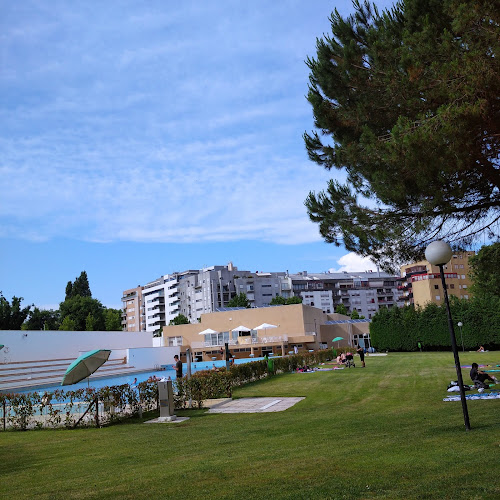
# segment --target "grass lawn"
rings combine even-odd
[[[308,374],[285,374],[236,390],[234,397],[255,397],[306,396],[305,400],[284,412],[253,414],[207,414],[205,410],[178,411],[176,415],[192,417],[184,423],[146,425],[136,420],[101,429],[53,430],[18,432],[0,432],[0,498],[176,498],[300,499],[319,498],[407,498],[500,499],[500,400],[468,401],[472,431],[465,432],[461,402],[443,402],[449,381],[456,379],[453,354],[447,353],[391,353],[385,357],[367,357],[367,367]],[[482,363],[500,364],[500,352],[461,353],[461,364]],[[464,381],[469,382],[468,369],[463,369]]]

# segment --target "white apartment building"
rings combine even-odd
[[[305,271],[291,276],[294,294],[301,296],[305,304],[320,308],[326,313],[333,313],[338,305],[343,304],[350,314],[355,310],[362,316],[369,319],[382,307],[402,306],[398,301],[399,297],[402,293],[398,288],[398,278],[384,272],[328,273],[309,273]]]
[[[160,333],[163,326],[168,325],[180,312],[180,304],[179,291],[180,275],[177,273],[165,275],[145,285],[143,289],[142,297],[142,312],[144,319],[145,332]],[[194,271],[186,271],[187,274]]]
[[[330,314],[334,312],[334,306],[332,292],[331,290],[322,291],[316,290],[307,291],[301,292],[302,302],[303,304],[322,309],[324,313]]]

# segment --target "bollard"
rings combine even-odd
[[[174,414],[174,402],[172,382],[171,380],[164,382],[158,382],[158,390],[160,405],[160,420],[167,421],[171,421],[176,419],[176,416]]]

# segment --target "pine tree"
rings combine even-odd
[[[331,17],[332,35],[317,39],[317,57],[306,60],[311,72],[308,99],[313,108],[316,131],[303,135],[310,159],[325,168],[344,170],[347,176],[345,184],[331,179],[326,191],[310,193],[305,203],[310,219],[317,223],[325,240],[365,256],[372,256],[387,268],[396,260],[406,261],[419,257],[429,241],[441,238],[465,247],[481,234],[490,234],[500,218],[500,42],[500,10],[497,0],[403,0],[390,10],[380,13],[372,4],[353,2],[356,12],[345,20],[336,10]]]

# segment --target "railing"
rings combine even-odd
[[[279,344],[284,342],[288,342],[288,335],[284,335],[280,336],[270,336],[253,338],[251,337],[241,337],[237,340],[231,339],[228,341],[219,342],[217,341],[195,342],[191,342],[191,349],[210,347],[219,347],[223,346],[227,342],[231,346],[246,346],[262,344],[277,343]]]

